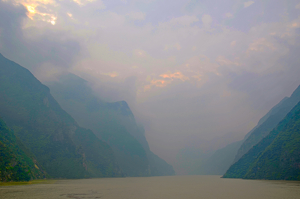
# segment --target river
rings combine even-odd
[[[150,177],[128,178],[114,178],[92,179],[68,180],[59,180],[52,184],[40,184],[17,186],[4,186],[0,187],[0,199],[62,199],[66,198],[81,199],[94,199],[98,198],[105,199],[300,199],[300,182],[280,181],[249,180],[233,179],[223,179],[218,176],[170,176],[168,177]]]

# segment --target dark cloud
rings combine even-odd
[[[13,57],[15,53],[19,48],[20,44],[22,45],[23,42],[21,26],[22,26],[22,22],[26,16],[26,14],[27,10],[22,6],[21,5],[15,6],[11,4],[6,2],[0,1],[0,19],[1,17],[0,24],[0,44],[1,52],[6,55],[6,54],[10,56],[7,57]]]
[[[10,3],[0,1],[0,19],[1,17],[0,26],[0,51],[2,54],[34,72],[45,63],[51,64],[53,66],[64,68],[68,68],[73,65],[77,58],[79,57],[81,48],[79,42],[69,37],[70,33],[51,29],[51,24],[47,24],[42,33],[43,34],[39,34],[41,30],[37,27],[26,28],[26,33],[22,28],[24,25],[24,20],[29,20],[26,14],[28,9],[21,5],[14,5]]]

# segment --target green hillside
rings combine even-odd
[[[228,178],[269,179],[274,180],[300,180],[300,132],[300,103],[298,103],[278,125],[273,130],[238,161],[232,165],[223,177]]]
[[[120,176],[121,174],[114,157],[112,149],[105,143],[100,140],[89,130],[80,127],[70,115],[63,110],[51,95],[49,88],[39,82],[28,70],[13,62],[7,59],[0,54],[0,109],[3,119],[21,141],[34,155],[36,159],[50,176],[56,178],[73,178],[96,177],[103,177]]]
[[[243,143],[239,149],[235,158],[234,162],[238,161],[242,156],[246,153],[255,145],[260,142],[263,138],[269,134],[271,130],[275,128],[278,123],[285,117],[300,100],[300,85],[293,93],[289,98],[287,97],[285,98],[275,106],[259,121],[258,125],[247,134],[245,138]]]
[[[11,130],[7,127],[4,121],[0,117],[0,181],[27,181],[33,179],[37,179],[44,178],[47,176],[43,170],[32,155],[27,153],[28,152]]]

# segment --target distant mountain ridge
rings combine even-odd
[[[30,152],[35,156],[37,161],[51,177],[58,178],[75,178],[98,177],[104,177],[123,176],[115,161],[115,157],[110,146],[100,140],[94,135],[92,131],[80,127],[70,115],[64,111],[52,96],[48,87],[40,83],[28,70],[17,64],[7,59],[0,54],[0,115],[6,123],[8,127],[12,129],[16,135]]]
[[[180,150],[177,154],[176,159],[177,160],[176,165],[178,174],[183,175],[223,175],[228,169],[231,165],[239,148],[242,143],[242,136],[236,134],[236,133],[231,132],[225,134],[221,136],[216,137],[213,139],[199,142],[191,143],[185,147]]]
[[[206,175],[223,175],[229,168],[233,162],[237,151],[240,146],[241,146],[242,142],[243,141],[238,141],[230,144],[222,148],[215,151],[210,157],[206,159],[202,165],[200,165],[200,166],[196,172],[191,174]]]
[[[147,141],[145,137],[144,129],[136,123],[135,119],[127,103],[124,101],[110,103],[102,100],[97,97],[87,83],[87,81],[73,74],[67,74],[60,76],[59,81],[45,83],[50,87],[52,95],[56,98],[63,108],[72,115],[81,126],[92,129],[95,134],[101,139],[105,141],[113,148],[117,161],[125,175],[130,176],[142,176],[165,175],[175,175],[173,168],[163,160],[151,152]]]

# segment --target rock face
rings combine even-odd
[[[283,180],[300,180],[300,101],[277,126],[264,138],[241,158],[237,162],[232,165],[223,177],[226,178],[235,178],[258,179]]]
[[[259,121],[258,125],[247,134],[245,138],[243,143],[239,149],[235,158],[234,162],[238,161],[241,157],[249,151],[253,146],[257,144],[265,137],[269,134],[271,130],[275,128],[278,123],[285,117],[300,100],[300,85],[288,99],[288,97],[284,98],[281,102],[274,107]]]
[[[59,81],[46,83],[50,88],[52,94],[62,107],[83,127],[92,129],[96,136],[106,142],[112,147],[119,165],[126,176],[142,176],[165,175],[174,175],[174,171],[172,167],[163,160],[151,152],[142,127],[138,126],[132,113],[128,105],[125,101],[122,101],[111,103],[106,102],[97,97],[89,86],[87,81],[73,74],[68,74],[60,77]]]
[[[111,147],[107,144],[96,137],[91,130],[85,129],[79,126],[71,116],[63,110],[50,93],[49,88],[39,82],[28,70],[13,62],[7,59],[0,54],[0,110],[1,116],[8,126],[35,157],[37,161],[51,177],[60,178],[106,177],[117,176],[123,175],[117,165]]]

